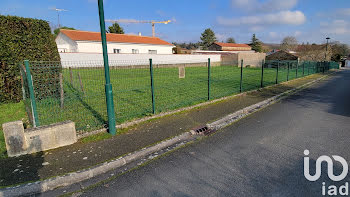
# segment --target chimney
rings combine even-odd
[[[140,31],[139,33],[138,31],[138,36],[142,36]]]

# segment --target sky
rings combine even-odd
[[[234,37],[237,43],[249,43],[254,32],[261,41],[268,43],[280,43],[285,36],[295,36],[300,43],[323,43],[328,36],[334,41],[350,44],[350,0],[344,0],[174,0],[150,0],[146,1],[138,0],[104,0],[105,19],[160,20],[172,20],[170,24],[156,24],[156,36],[170,42],[196,42],[200,40],[201,33],[207,28],[211,28],[219,41],[224,41],[229,37]],[[42,19],[48,21],[52,27],[57,27],[57,13],[51,8],[57,8],[69,10],[60,13],[60,25],[87,31],[99,31],[99,21],[97,0],[0,0],[0,15],[12,15]],[[152,36],[152,29],[150,24],[134,24],[120,23],[126,34],[136,34],[140,32],[145,36]],[[112,23],[106,23],[107,27]]]

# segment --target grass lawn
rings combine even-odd
[[[2,128],[2,124],[8,122],[12,121],[21,120],[25,123],[27,122],[26,114],[25,109],[23,102],[19,102],[21,103],[14,103],[0,104],[0,159],[3,158],[7,157],[5,144],[3,132]]]
[[[60,107],[60,98],[48,98],[37,101],[38,114],[40,124],[44,125],[66,120],[71,120],[75,122],[77,130],[88,131],[102,128],[106,124],[107,118],[105,99],[104,80],[104,72],[103,68],[82,68],[78,69],[72,69],[72,76],[67,68],[63,70],[64,98],[64,106]],[[178,73],[178,68],[154,68],[154,87],[155,109],[156,113],[164,112],[178,108],[188,106],[207,101],[208,97],[208,71],[207,67],[186,67],[186,78],[179,78]],[[151,84],[149,68],[139,68],[135,69],[110,69],[111,82],[113,86],[113,93],[117,123],[121,123],[136,118],[146,116],[152,114],[152,105]],[[240,89],[240,68],[232,66],[215,66],[211,68],[210,99],[214,99],[239,93]],[[259,88],[261,83],[261,68],[243,68],[243,77],[242,90],[246,91]],[[274,68],[264,68],[264,86],[275,84],[277,70]],[[278,82],[286,81],[288,72],[286,65],[281,65],[278,74]],[[296,78],[296,72],[298,72],[298,77],[302,77],[302,68],[298,68],[291,66],[289,70],[289,80]],[[39,80],[33,76],[35,86]]]

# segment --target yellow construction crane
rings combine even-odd
[[[118,19],[116,20],[106,20],[107,22],[116,23],[150,23],[152,26],[152,36],[155,37],[155,24],[158,23],[167,24],[171,22],[171,20],[163,21],[153,21],[155,20],[147,21],[146,20],[142,21],[131,19]]]

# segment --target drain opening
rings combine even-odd
[[[215,130],[210,129],[206,126],[200,126],[202,127],[197,127],[191,130],[198,134],[202,134],[207,135],[213,132]]]
[[[208,127],[206,126],[199,126],[201,127],[197,127],[193,129],[192,130],[199,134],[204,132],[208,130]]]

